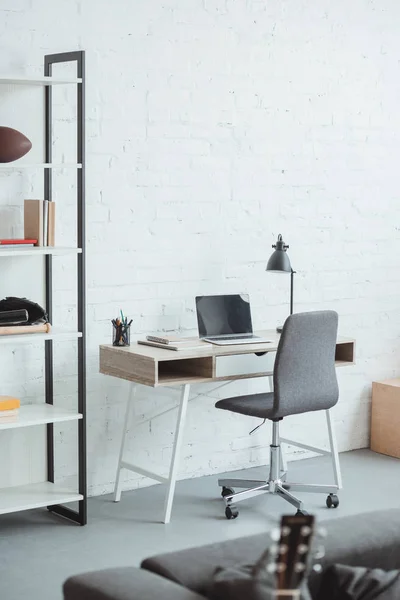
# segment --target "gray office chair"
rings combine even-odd
[[[215,406],[220,409],[272,421],[272,442],[270,446],[269,478],[265,481],[222,479],[218,481],[226,506],[225,514],[228,519],[237,518],[238,511],[234,503],[259,494],[260,492],[277,494],[298,509],[296,514],[306,514],[303,508],[303,503],[291,494],[289,490],[327,493],[327,507],[337,507],[339,503],[337,494],[340,485],[291,484],[284,481],[286,474],[283,468],[279,422],[286,416],[320,410],[328,410],[336,404],[339,396],[335,365],[335,356],[338,322],[338,314],[333,311],[315,311],[317,312],[297,313],[287,318],[283,328],[276,355],[273,374],[273,392],[261,393],[223,399],[217,402]],[[235,493],[234,487],[247,488],[243,491]],[[331,444],[332,446],[332,432],[330,431]]]

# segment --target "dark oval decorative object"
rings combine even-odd
[[[21,158],[29,152],[32,147],[31,141],[24,135],[20,132],[12,128],[0,126],[0,163],[7,163],[12,162]]]

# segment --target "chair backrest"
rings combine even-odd
[[[331,408],[337,403],[339,395],[335,364],[335,356],[338,322],[338,314],[334,311],[316,311],[312,312],[294,314],[287,318],[283,328],[277,351],[273,375],[274,383],[274,406],[276,417],[280,418],[288,415]]]

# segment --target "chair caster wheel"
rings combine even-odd
[[[235,519],[238,517],[239,513],[238,509],[235,506],[231,505],[232,506],[227,506],[225,510],[225,515],[228,520]]]
[[[298,509],[296,513],[296,516],[308,516],[308,512],[307,511]]]
[[[232,488],[223,486],[221,491],[221,495],[223,499],[224,498],[227,496],[229,496],[235,494],[235,490]]]
[[[326,506],[329,508],[337,508],[339,505],[339,499],[337,495],[335,494],[329,494],[327,497],[326,502]]]

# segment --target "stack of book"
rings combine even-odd
[[[204,342],[197,337],[163,336],[147,335],[145,340],[138,340],[138,344],[153,346],[164,349],[174,351],[192,350],[205,349],[210,347],[210,344]]]
[[[37,246],[55,246],[55,203],[47,200],[24,200],[24,237],[37,239]]]
[[[0,424],[6,422],[12,422],[17,420],[20,406],[20,400],[14,397],[8,396],[0,396]]]

